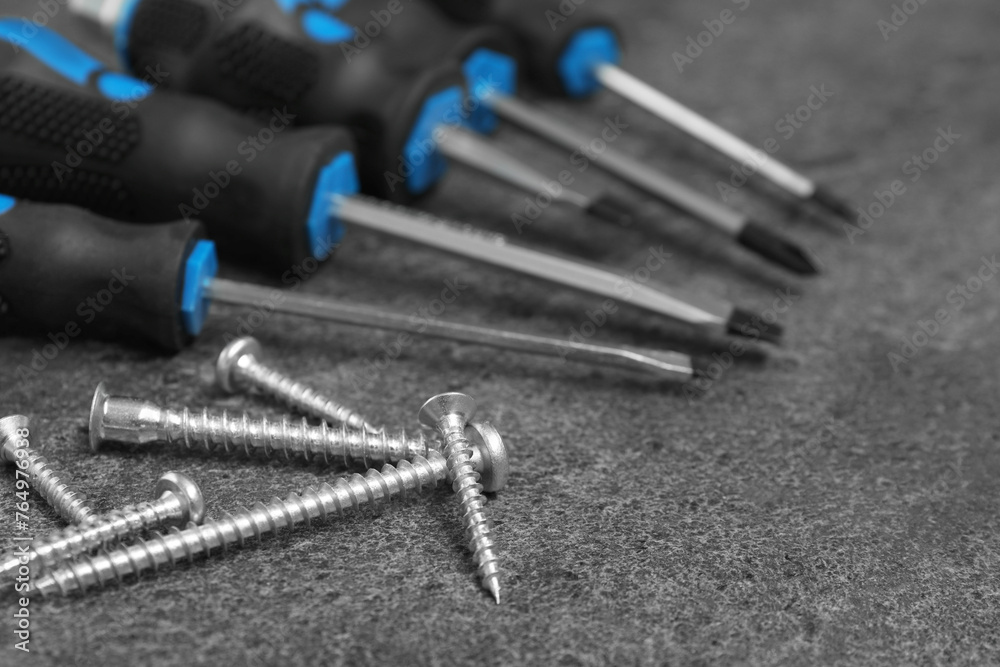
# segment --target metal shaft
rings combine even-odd
[[[654,373],[662,378],[679,382],[687,382],[693,377],[692,358],[683,354],[630,347],[610,347],[438,320],[429,320],[346,303],[319,296],[284,292],[277,300],[273,289],[216,278],[208,288],[212,299],[220,303],[253,307],[264,301],[272,304],[277,312],[326,320],[343,324],[404,332],[420,335],[593,364]]]
[[[468,130],[453,126],[441,126],[437,131],[439,135],[438,148],[447,157],[521,190],[531,193],[548,193],[555,200],[567,203],[582,209],[587,209],[592,205],[593,199],[560,183],[552,181],[523,162],[498,149],[494,145]]]
[[[47,537],[34,540],[26,552],[0,558],[0,582],[13,578],[22,565],[27,565],[32,576],[56,567],[62,562],[116,541],[162,525],[182,525],[191,522],[199,524],[204,520],[204,504],[199,487],[188,476],[172,472],[163,476],[157,484],[157,491],[162,491],[156,500],[113,511],[95,518],[83,526],[70,526]]]
[[[0,419],[0,458],[10,464],[14,464],[27,474],[29,483],[63,519],[74,524],[84,523],[94,517],[95,513],[85,502],[85,496],[60,479],[53,471],[44,457],[31,448],[30,443],[30,423],[27,417],[20,415],[15,415]]]
[[[751,220],[747,216],[713,200],[674,180],[605,143],[604,150],[598,155],[592,155],[593,163],[667,203],[711,224],[727,234],[737,237]],[[586,150],[595,138],[584,132],[573,128],[567,124],[512,96],[494,95],[487,99],[491,107],[499,116],[569,151]]]
[[[266,365],[261,361],[262,347],[255,338],[245,337],[233,341],[225,347],[219,356],[216,366],[216,382],[226,391],[233,392],[242,387],[254,387],[282,401],[301,412],[324,420],[332,424],[344,424],[351,428],[363,430],[373,433],[381,433],[384,429],[371,424],[360,414],[349,408],[322,395],[303,384]]]
[[[726,330],[726,324],[734,309],[730,303],[700,303],[648,285],[634,285],[627,299],[621,292],[622,278],[606,269],[509,244],[504,236],[481,232],[467,226],[461,227],[438,218],[366,196],[335,196],[331,211],[332,215],[346,222],[425,245],[481,262],[497,266],[585,292],[622,301],[657,314],[699,326]]]
[[[413,462],[401,461],[396,468],[387,464],[381,471],[369,470],[364,476],[355,474],[315,488],[307,488],[301,494],[291,493],[285,501],[275,498],[266,504],[259,503],[251,509],[240,508],[218,520],[209,520],[202,526],[192,526],[182,530],[173,529],[166,534],[154,533],[150,539],[94,556],[86,556],[34,581],[32,592],[45,596],[66,595],[151,570],[156,570],[217,551],[223,552],[231,546],[242,546],[248,541],[260,541],[264,536],[335,515],[342,516],[346,512],[361,506],[433,487],[447,478],[447,463],[439,453],[430,450],[427,458],[417,457]]]
[[[265,456],[282,455],[288,460],[297,455],[309,460],[320,456],[328,465],[332,459],[343,461],[345,465],[361,461],[369,468],[376,462],[395,462],[428,455],[431,448],[424,438],[408,438],[402,431],[395,437],[384,433],[374,434],[348,428],[345,424],[335,429],[325,423],[311,427],[304,418],[300,421],[253,418],[246,414],[230,415],[226,412],[212,413],[206,409],[193,413],[187,409],[176,411],[163,408],[150,402],[131,398],[109,396],[102,382],[96,389],[90,415],[90,443],[95,450],[106,441],[134,444],[178,443],[189,449],[197,448],[212,451],[220,447],[227,453],[242,451],[248,455],[261,451]]]
[[[802,199],[810,199],[815,193],[817,188],[814,182],[773,158],[769,156],[763,161],[756,158],[762,151],[752,148],[748,143],[617,66],[610,64],[603,64],[594,68],[595,75],[604,86],[729,157],[739,162],[750,160],[756,165],[758,172],[786,191]]]

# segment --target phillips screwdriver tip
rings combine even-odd
[[[756,339],[777,345],[781,343],[784,331],[781,325],[764,323],[762,317],[746,310],[735,308],[728,321],[727,328],[730,334]]]
[[[755,222],[750,221],[745,226],[737,239],[740,244],[772,262],[801,275],[815,275],[819,273],[819,268],[806,251],[801,247],[790,240],[786,239]]]

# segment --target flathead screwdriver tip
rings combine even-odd
[[[740,244],[764,258],[800,275],[815,275],[819,273],[819,268],[814,261],[802,247],[755,222],[749,220],[737,238]]]
[[[857,220],[857,208],[848,201],[842,198],[823,186],[817,186],[810,200],[826,210],[847,222],[852,223]]]
[[[762,316],[736,307],[727,322],[727,329],[731,334],[756,339],[776,345],[780,344],[784,332],[783,327],[775,323],[771,324],[764,322]]]

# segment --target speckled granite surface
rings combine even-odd
[[[785,286],[802,295],[785,317],[789,341],[766,364],[738,365],[697,401],[664,384],[578,366],[426,340],[409,346],[382,372],[365,375],[395,337],[274,316],[256,332],[282,368],[393,426],[415,427],[415,412],[428,396],[448,389],[469,392],[506,437],[514,467],[509,487],[490,501],[505,569],[503,605],[497,607],[479,588],[450,494],[442,490],[365,515],[306,530],[82,598],[32,602],[30,657],[15,651],[9,594],[0,625],[3,664],[103,665],[484,664],[978,664],[1000,662],[998,383],[1000,280],[988,280],[976,294],[954,296],[998,249],[1000,17],[994,1],[928,2],[885,40],[877,22],[891,19],[892,2],[720,2],[616,1],[630,43],[629,68],[758,143],[777,137],[782,156],[868,206],[898,178],[907,191],[852,244],[839,226],[793,219],[767,199],[743,188],[731,200],[804,242],[828,267],[822,279],[790,283],[733,250],[719,250],[714,237],[652,202],[646,212],[665,219],[662,239],[600,230],[564,211],[551,210],[520,239],[540,247],[564,247],[633,273],[662,242],[675,256],[653,279],[682,284],[765,311]],[[313,466],[114,449],[94,456],[86,448],[86,415],[95,383],[176,406],[208,406],[280,414],[267,400],[225,397],[211,386],[210,362],[246,313],[221,307],[198,343],[173,359],[121,345],[77,341],[31,381],[15,382],[14,368],[29,361],[40,340],[0,340],[0,412],[30,414],[43,451],[104,510],[148,498],[160,473],[183,469],[201,482],[213,515],[328,479],[335,473]],[[448,278],[470,285],[446,316],[567,337],[599,302],[357,232],[305,289],[412,312],[433,302]],[[597,130],[603,116],[621,115],[631,126],[620,141],[628,150],[711,192],[729,166],[609,95],[578,111]],[[519,198],[459,170],[425,205],[508,233]],[[603,341],[670,345],[648,317],[624,310],[596,336]],[[725,8],[736,8],[736,21],[680,74],[671,56]],[[942,309],[950,318],[897,373],[889,356]],[[775,124],[805,102],[816,85],[834,93],[791,138]],[[557,174],[567,158],[505,129],[503,139]],[[912,160],[948,128],[961,136],[915,181]],[[0,499],[0,533],[6,546],[14,530],[13,476],[8,470]],[[30,514],[38,533],[60,524],[36,497]],[[607,182],[591,170],[587,183]],[[261,280],[230,268],[227,275]]]

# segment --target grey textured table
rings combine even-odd
[[[718,248],[716,237],[652,202],[643,211],[664,221],[663,238],[607,231],[566,211],[550,210],[519,238],[527,244],[581,253],[632,274],[661,243],[674,257],[652,277],[766,309],[786,286],[801,296],[786,315],[789,341],[764,364],[738,364],[699,399],[645,379],[466,346],[419,340],[374,374],[394,336],[273,316],[255,331],[282,368],[391,425],[414,427],[416,411],[426,397],[449,389],[470,393],[507,440],[514,465],[510,486],[491,500],[505,572],[504,604],[496,607],[478,586],[451,496],[443,489],[380,511],[312,528],[81,598],[31,602],[31,657],[13,650],[12,600],[7,595],[0,630],[4,664],[157,665],[180,664],[650,664],[979,663],[1000,661],[997,417],[1000,295],[995,275],[967,298],[956,294],[998,250],[1000,18],[995,1],[927,2],[886,40],[878,22],[891,20],[893,2],[710,2],[614,2],[630,42],[629,68],[757,143],[776,137],[783,157],[867,206],[899,179],[907,191],[851,243],[842,228],[794,218],[746,187],[731,200],[800,240],[824,262],[827,273],[816,281],[791,282],[733,250]],[[282,413],[267,400],[226,397],[211,386],[210,362],[247,312],[220,308],[197,344],[173,358],[122,345],[76,340],[34,378],[18,382],[15,373],[45,341],[0,340],[0,409],[32,416],[42,450],[104,510],[147,499],[161,472],[182,469],[202,483],[212,515],[327,479],[336,473],[313,466],[118,449],[91,456],[86,447],[86,415],[95,384],[169,404]],[[302,289],[413,312],[432,303],[448,278],[469,285],[445,316],[568,337],[600,302],[363,233],[351,233],[338,257]],[[607,94],[585,107],[550,104],[596,132],[607,115],[630,124],[618,145],[711,193],[729,165]],[[458,169],[425,206],[506,233],[522,199]],[[670,346],[653,319],[624,309],[594,339]],[[672,56],[724,9],[736,7],[738,19],[680,73]],[[555,174],[568,158],[505,128],[503,140]],[[834,93],[791,137],[775,124],[806,102],[814,85]],[[14,534],[13,473],[7,471],[0,495],[0,544]],[[925,172],[909,163],[948,128],[960,136]],[[39,534],[60,524],[36,497],[30,519]],[[950,317],[934,336],[920,336],[920,324],[944,309]],[[923,346],[904,364],[888,357],[914,336]],[[580,178],[630,197],[631,191],[590,170]],[[228,267],[226,275],[261,280]]]

